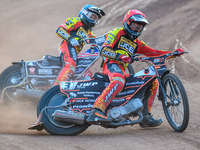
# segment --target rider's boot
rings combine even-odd
[[[163,119],[154,119],[152,115],[149,113],[147,114],[143,114],[143,118],[144,117],[142,122],[138,124],[141,125],[139,126],[143,128],[150,127],[155,127],[160,125],[163,121]]]
[[[160,125],[163,121],[163,119],[154,119],[150,112],[151,112],[152,107],[154,99],[155,98],[158,86],[158,81],[156,80],[154,80],[151,84],[146,90],[142,100],[143,104],[143,111],[142,109],[143,117],[144,117],[142,122],[140,123],[139,123],[141,127],[145,128],[146,127],[155,127]]]
[[[92,108],[91,112],[87,120],[88,123],[93,124],[105,123],[109,123],[113,121],[109,118],[105,116],[105,115],[100,109],[96,108]]]

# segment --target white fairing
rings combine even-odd
[[[136,73],[135,73],[134,77],[143,76],[148,75],[152,75],[152,76],[156,75],[156,74],[155,70],[153,66],[151,66],[148,68],[149,71],[146,75],[145,70],[145,69],[142,70]]]

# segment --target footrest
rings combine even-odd
[[[42,128],[44,128],[42,123],[38,123],[40,124],[34,124],[27,129],[31,130],[35,130],[40,131],[44,129]]]

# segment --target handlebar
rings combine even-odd
[[[134,56],[133,54],[131,58],[132,62],[134,61],[138,61],[145,60],[143,61],[148,60],[148,58],[154,58],[152,57],[156,58],[160,56],[154,56],[148,57],[141,54],[134,54]],[[181,55],[181,54],[190,53],[188,52],[180,52],[182,53],[176,52],[171,52],[173,53],[169,53],[161,56],[171,57],[169,56],[176,56],[174,57]]]

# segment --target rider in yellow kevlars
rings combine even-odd
[[[101,54],[105,59],[103,67],[103,73],[108,75],[110,80],[110,84],[106,87],[102,93],[96,100],[89,116],[88,121],[91,124],[98,124],[98,122],[110,122],[113,121],[104,115],[105,111],[107,107],[114,98],[123,88],[125,84],[125,77],[127,77],[125,70],[127,66],[131,61],[131,56],[134,54],[142,54],[148,56],[157,56],[162,55],[167,53],[171,53],[171,51],[156,50],[147,46],[147,44],[142,41],[138,39],[148,22],[145,15],[140,11],[134,9],[128,11],[125,16],[123,20],[123,27],[119,28],[115,28],[115,29],[107,33],[106,38],[101,50]],[[161,119],[154,119],[151,113],[152,105],[157,91],[158,85],[158,81],[154,80],[147,88],[144,93],[142,101],[144,106],[142,111],[144,118],[140,125],[142,127],[153,127],[158,126],[164,121]],[[181,49],[175,50],[179,52],[185,52]]]
[[[81,10],[79,14],[79,17],[68,18],[65,22],[65,23],[59,26],[56,32],[59,37],[63,40],[59,49],[60,51],[59,57],[60,56],[62,60],[63,68],[60,73],[55,82],[54,85],[58,84],[59,81],[65,81],[69,79],[74,73],[76,69],[76,62],[77,56],[82,48],[84,44],[80,44],[82,43],[82,39],[96,37],[91,31],[92,29],[100,20],[105,14],[103,10],[93,5],[87,4]],[[90,76],[93,74],[89,75]]]

